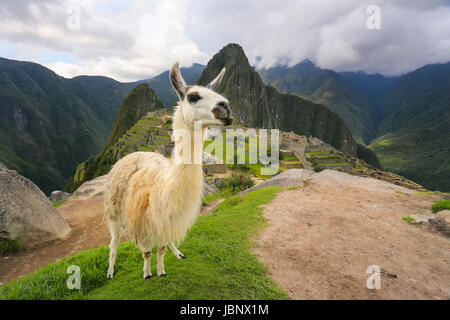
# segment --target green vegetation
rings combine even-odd
[[[130,242],[124,243],[119,247],[116,265],[116,274],[112,280],[106,280],[106,272],[108,264],[108,247],[89,250],[47,266],[33,274],[4,285],[0,289],[0,299],[289,299],[288,295],[279,288],[267,275],[266,267],[249,251],[256,244],[252,240],[266,223],[260,206],[269,202],[274,198],[280,189],[275,186],[255,191],[245,196],[233,196],[224,201],[214,213],[199,218],[188,234],[180,250],[189,258],[185,260],[177,260],[170,252],[166,255],[165,262],[167,277],[154,277],[149,280],[143,280],[142,275],[143,262],[140,251]],[[81,268],[81,290],[70,290],[65,286],[69,276],[66,272],[69,265],[76,265]],[[156,262],[152,259],[153,271]]]
[[[250,175],[244,172],[239,170],[235,170],[230,173],[225,179],[219,181],[217,186],[219,190],[223,191],[224,190],[228,190],[232,193],[236,193],[245,190],[254,186],[254,182]]]
[[[413,218],[408,215],[409,216],[403,216],[402,219],[403,220],[410,224],[415,225],[417,225],[417,223]]]
[[[64,200],[59,202],[53,203],[53,205],[56,209],[57,208],[67,201],[68,199]]]
[[[371,142],[370,147],[377,155],[385,169],[404,176],[422,185],[426,188],[432,190],[450,191],[450,151],[449,147],[450,143],[450,63],[425,66],[400,78],[389,92],[383,99],[380,110],[382,119],[377,132],[377,139]]]
[[[9,239],[0,237],[0,257],[4,255],[13,253],[17,253],[24,249],[25,249],[25,247],[22,243],[20,239],[20,238],[13,239]]]
[[[306,186],[300,185],[295,185],[297,186],[288,187],[287,190],[294,190],[303,188]]]
[[[450,200],[449,200],[442,199],[434,203],[431,207],[433,213],[436,213],[443,210],[450,210]]]

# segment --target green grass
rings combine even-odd
[[[0,256],[1,256],[12,253],[17,253],[25,248],[20,239],[20,238],[13,239],[1,238],[0,236]]]
[[[410,224],[415,225],[418,223],[411,217],[409,216],[403,216],[402,219],[403,220]]]
[[[434,191],[419,191],[421,192],[417,192],[416,195],[427,196],[436,195],[434,194],[450,195],[450,193],[446,192]]]
[[[303,188],[306,186],[299,185],[295,185],[297,186],[288,187],[287,190],[294,190]]]
[[[68,199],[64,200],[59,202],[53,203],[53,205],[56,209],[57,208],[67,201]]]
[[[149,280],[143,280],[143,260],[140,252],[131,241],[124,243],[119,247],[114,280],[106,280],[106,273],[108,262],[108,247],[103,247],[89,250],[47,266],[35,273],[9,283],[0,288],[0,299],[289,299],[288,295],[277,286],[267,275],[266,267],[249,251],[256,245],[253,239],[267,223],[259,206],[267,203],[274,199],[280,189],[276,186],[254,191],[246,196],[233,196],[224,201],[214,213],[199,218],[188,234],[180,249],[189,259],[179,261],[170,252],[166,255],[165,266],[167,277],[161,278],[156,276]],[[70,265],[76,265],[81,268],[81,290],[69,290],[66,286],[66,281],[70,275],[65,272]],[[155,272],[155,257],[152,261],[152,268]]]
[[[443,210],[450,210],[450,200],[447,200],[443,199],[434,203],[431,207],[433,213],[436,213]]]

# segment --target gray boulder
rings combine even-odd
[[[422,214],[411,214],[410,217],[418,224],[429,224],[430,222],[430,220],[434,220],[437,219],[433,216],[426,215]]]
[[[277,175],[272,178],[267,180],[262,183],[245,190],[239,193],[239,195],[245,195],[255,190],[264,188],[270,186],[277,186],[281,187],[286,188],[294,186],[299,185],[305,180],[307,180],[312,177],[316,173],[312,171],[304,169],[289,169]]]
[[[73,196],[80,200],[101,199],[104,197],[104,192],[108,179],[108,175],[104,175],[96,178],[92,180],[87,181],[80,186],[73,194]]]
[[[65,192],[57,190],[56,190],[52,192],[49,198],[51,202],[56,203],[66,200],[72,196],[72,194]]]
[[[35,246],[52,240],[64,238],[71,230],[65,219],[61,216],[43,192],[32,182],[13,170],[8,170],[5,166],[0,163],[0,238],[13,239],[19,238],[23,244],[29,247]]]
[[[450,210],[443,210],[441,211],[440,211],[436,214],[437,218],[438,218],[446,222],[446,223],[450,223]]]

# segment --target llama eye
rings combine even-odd
[[[200,95],[197,93],[192,93],[187,95],[188,100],[190,103],[194,103],[201,99]]]

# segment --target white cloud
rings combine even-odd
[[[112,77],[118,80],[129,81],[151,77],[167,69],[176,61],[187,67],[194,62],[206,63],[213,54],[232,41],[243,46],[252,63],[256,63],[256,57],[260,56],[259,67],[268,67],[278,64],[294,64],[308,57],[322,67],[338,70],[360,70],[390,74],[396,74],[412,70],[429,63],[450,61],[450,8],[441,1],[402,0],[398,1],[383,0],[363,2],[359,0],[338,1],[332,0],[290,0],[286,1],[244,0],[213,1],[205,0],[188,1],[176,0],[171,1],[141,0],[128,1],[112,0],[39,0],[3,0],[0,9],[0,41],[7,44],[8,49],[0,52],[15,52],[8,58],[30,60],[44,64],[63,76],[69,77],[81,74],[98,74]],[[381,8],[381,30],[368,30],[366,26],[366,7],[373,3]],[[68,7],[78,4],[81,11],[80,31],[67,29]]]

